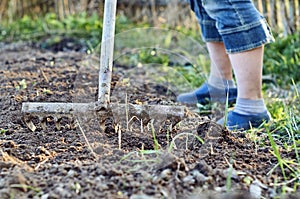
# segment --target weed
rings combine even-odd
[[[71,187],[71,189],[75,191],[76,194],[79,194],[81,190],[81,185],[77,182],[75,182]]]
[[[272,173],[276,168],[280,168],[281,172],[284,177],[283,181],[279,180],[274,183],[274,187],[276,187],[281,194],[288,192],[296,191],[299,185],[300,171],[300,159],[299,155],[300,133],[300,119],[299,115],[300,111],[300,103],[299,93],[297,89],[299,85],[293,78],[289,85],[284,77],[280,79],[280,84],[285,86],[287,88],[293,88],[293,92],[286,92],[283,98],[274,98],[268,101],[267,105],[273,119],[272,123],[264,126],[263,131],[266,131],[267,136],[273,150],[272,155],[276,157],[278,162],[269,172],[268,175]],[[283,148],[288,152],[296,155],[293,156],[286,156],[282,155],[280,148]],[[278,57],[287,61],[286,64],[288,64],[288,58]],[[279,48],[279,51],[282,50],[286,53],[289,52]],[[288,46],[282,46],[282,48],[288,48]],[[283,72],[285,69],[280,72]]]
[[[54,93],[50,90],[45,88],[44,88],[43,91],[44,94],[49,94],[50,95]]]
[[[160,146],[156,137],[155,130],[153,123],[153,120],[150,124],[151,126],[151,130],[153,138],[154,146],[154,151],[158,151],[160,147]]]
[[[40,193],[41,191],[41,189],[39,188],[34,187],[29,185],[23,184],[11,184],[10,187],[13,188],[18,188],[22,189],[27,190],[27,189],[32,190],[37,193]]]
[[[4,135],[8,130],[9,129],[2,129],[1,127],[0,131],[0,135]]]
[[[272,148],[274,152],[274,154],[277,159],[279,165],[281,169],[282,173],[284,177],[284,179],[286,179],[286,175],[284,169],[283,161],[280,155],[280,153],[278,149],[278,147],[275,142],[273,138],[269,129],[267,127],[267,132]]]
[[[231,159],[229,163],[227,159],[225,159],[227,162],[229,166],[229,168],[227,170],[226,185],[226,191],[229,192],[230,192],[232,184],[232,176],[233,172],[232,159]]]
[[[228,102],[229,92],[227,92],[226,95],[225,112],[224,117],[224,122],[223,126],[226,126],[228,118],[229,103]],[[229,90],[229,86],[227,85],[228,90]]]
[[[264,69],[264,73],[268,74],[272,74],[277,77],[277,83],[281,86],[285,87],[290,86],[289,82],[291,77],[296,82],[300,82],[300,76],[298,75],[300,71],[299,62],[300,64],[300,38],[299,33],[293,34],[295,35],[290,35],[286,38],[277,37],[275,42],[271,44],[266,46],[265,50]]]
[[[18,90],[23,90],[27,88],[26,80],[24,79],[20,80],[22,81],[18,81],[18,84],[15,88]]]

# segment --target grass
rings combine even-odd
[[[232,163],[232,159],[230,159],[230,163],[226,158],[227,164],[228,162],[229,168],[227,169],[226,184],[226,190],[228,194],[231,190],[232,182],[233,167]]]
[[[158,151],[160,148],[159,142],[158,141],[156,137],[156,134],[154,126],[152,120],[150,124],[151,125],[151,129],[154,145],[154,151]]]
[[[277,188],[277,189],[281,194],[285,194],[286,190],[292,191],[290,190],[296,191],[300,185],[300,160],[299,156],[300,144],[300,119],[299,115],[300,111],[300,100],[298,88],[299,86],[292,80],[290,86],[294,88],[294,90],[290,91],[286,97],[284,98],[275,97],[267,99],[268,108],[273,118],[273,122],[270,124],[265,124],[262,128],[249,130],[248,133],[253,137],[253,141],[257,143],[258,146],[265,145],[265,142],[269,142],[272,149],[272,154],[277,160],[277,164],[273,168],[267,175],[271,175],[277,168],[282,173],[283,177],[282,181],[274,182],[273,186]],[[262,135],[266,135],[264,139],[260,139],[252,134],[258,133],[258,132]],[[282,150],[286,150],[289,154],[291,153],[296,154],[293,156],[289,156],[282,154]]]
[[[276,144],[275,143],[275,142],[272,136],[270,131],[267,129],[268,136],[273,150],[274,152],[274,156],[277,158],[279,166],[280,166],[282,173],[284,177],[284,179],[286,179],[286,175],[284,169],[283,159],[281,158],[280,153]]]
[[[229,93],[230,92],[226,93],[226,101],[225,108],[224,121],[223,126],[226,126],[228,119],[229,105],[228,101]]]
[[[42,189],[38,188],[24,184],[11,184],[10,187],[13,188],[17,188],[25,190],[32,190],[37,193],[39,193],[42,191],[40,190]]]

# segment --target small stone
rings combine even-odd
[[[187,177],[183,178],[183,182],[189,185],[196,183],[195,182],[195,181],[194,177],[189,175],[190,176],[185,176]]]
[[[261,188],[258,184],[254,183],[253,182],[250,186],[250,194],[253,198],[254,199],[259,199],[261,198],[261,194],[262,192]]]
[[[197,170],[193,170],[192,173],[192,174],[195,178],[198,183],[204,183],[207,179],[208,178]]]
[[[161,178],[157,176],[154,176],[152,179],[152,183],[155,184],[159,184],[161,180]]]
[[[75,176],[76,172],[74,170],[70,170],[67,175],[68,177],[72,177]]]
[[[162,171],[160,175],[161,178],[166,181],[170,179],[172,177],[172,173],[171,169],[166,169]]]
[[[43,194],[41,197],[41,199],[48,199],[49,198],[49,194],[47,193],[48,194]]]

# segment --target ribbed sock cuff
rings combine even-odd
[[[211,75],[210,75],[208,80],[208,84],[216,88],[222,89],[227,88],[234,88],[236,87],[234,81],[232,80],[228,80],[218,77]]]
[[[253,115],[261,113],[267,110],[263,99],[254,100],[241,98],[237,98],[236,105],[234,109],[234,112],[245,115]]]

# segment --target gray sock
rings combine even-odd
[[[211,75],[210,75],[208,80],[208,84],[212,86],[220,89],[229,88],[234,88],[236,87],[234,81],[232,80],[228,80],[218,77]]]
[[[245,115],[253,115],[261,113],[267,110],[266,105],[265,107],[264,100],[262,99],[254,100],[241,98],[237,98],[236,105],[234,109],[234,112]]]

